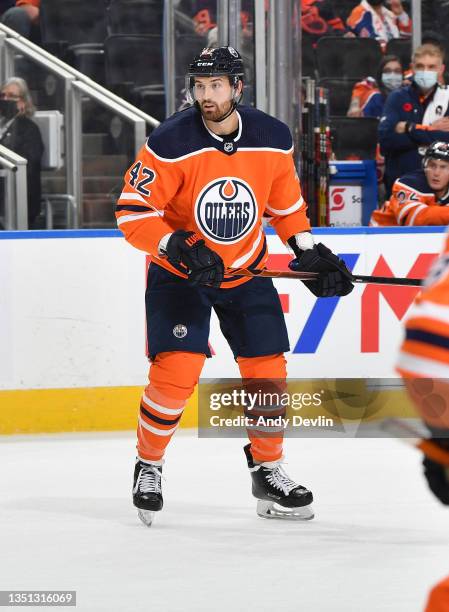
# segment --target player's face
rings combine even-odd
[[[449,162],[436,159],[430,159],[427,163],[425,170],[426,177],[431,188],[436,191],[444,191],[448,189],[449,185]]]
[[[211,121],[215,121],[229,111],[232,103],[233,89],[228,78],[224,77],[195,77],[194,98],[199,104],[204,118]]]

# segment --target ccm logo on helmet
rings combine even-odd
[[[195,204],[195,218],[198,226],[211,241],[218,243],[234,243],[240,240],[252,230],[257,220],[257,206],[255,197],[251,188],[245,181],[232,177],[224,177],[213,181],[206,185],[200,193]]]

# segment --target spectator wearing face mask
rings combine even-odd
[[[391,187],[397,178],[419,168],[426,148],[434,141],[449,142],[449,88],[438,84],[445,70],[441,48],[427,44],[417,48],[413,56],[412,68],[413,72],[413,84],[395,90],[388,96],[379,125],[379,139],[381,151],[385,158],[385,184],[388,197],[391,192]]]
[[[378,68],[376,79],[369,77],[357,83],[354,87],[352,94],[350,106],[347,114],[351,117],[370,117],[381,118],[384,106],[386,99],[390,92],[401,87],[403,80],[402,66],[399,58],[394,55],[387,55],[382,60]]]
[[[406,13],[400,0],[391,0],[389,4],[389,8],[386,7],[384,0],[362,0],[352,11],[347,20],[347,26],[356,36],[364,38],[373,38],[378,40],[384,47],[389,40],[411,36],[412,22],[408,14]]]
[[[41,210],[41,161],[44,150],[41,134],[39,129],[32,119],[35,109],[27,83],[22,78],[12,77],[3,84],[0,89],[0,99],[9,115],[4,115],[0,107],[0,144],[10,149],[27,160],[28,221],[31,230]],[[11,108],[12,112],[8,113]]]

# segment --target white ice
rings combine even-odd
[[[200,440],[191,432],[182,432],[173,439],[166,456],[164,491],[165,506],[149,530],[140,523],[130,500],[135,441],[133,434],[6,437],[0,440],[0,590],[76,589],[77,610],[99,612],[192,611],[421,612],[430,586],[449,572],[449,512],[431,496],[422,477],[419,453],[395,440],[377,439],[289,439],[286,444],[287,473],[314,491],[316,519],[303,523],[278,522],[257,517],[242,449],[243,440]]]

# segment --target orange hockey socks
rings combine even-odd
[[[151,461],[161,460],[164,454],[165,449],[178,426],[187,401],[192,394],[198,381],[206,357],[204,354],[184,352],[164,352],[157,355],[151,365],[149,373],[149,385],[145,388],[141,401],[137,433],[137,448],[139,457],[144,460]]]
[[[286,361],[283,354],[279,354],[252,358],[238,357],[237,360],[245,389],[249,393],[255,394],[261,399],[250,412],[245,411],[245,416],[256,418],[261,416],[270,419],[285,415],[285,407],[271,402],[267,405],[263,398],[263,394],[281,394],[285,392],[286,370]],[[256,426],[247,429],[251,444],[251,454],[256,462],[278,461],[282,456],[284,427]]]

